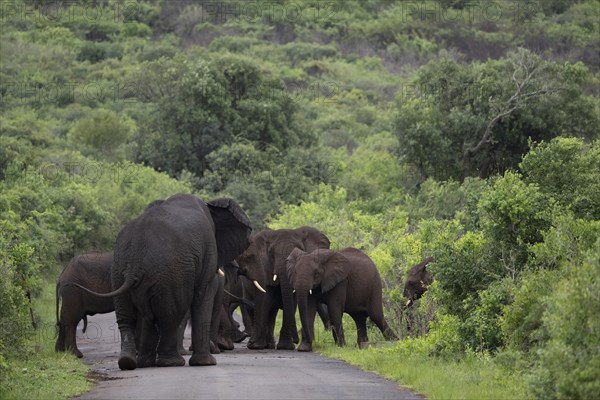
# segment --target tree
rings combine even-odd
[[[398,111],[395,130],[400,142],[399,153],[401,159],[418,167],[424,180],[428,175],[440,179],[452,178],[461,180],[468,176],[488,177],[495,172],[501,173],[518,165],[522,155],[527,152],[529,138],[535,141],[548,140],[558,136],[571,135],[590,139],[598,136],[597,126],[600,121],[595,109],[596,100],[585,95],[582,88],[590,73],[582,63],[559,63],[547,61],[529,51],[521,49],[503,59],[465,65],[449,59],[422,67],[411,85],[406,87],[398,101]]]

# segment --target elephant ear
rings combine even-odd
[[[324,268],[323,277],[321,283],[321,289],[322,293],[325,293],[333,288],[348,277],[347,266],[349,264],[349,260],[345,256],[338,252],[330,250],[318,250],[319,256],[319,264]]]
[[[218,266],[225,266],[233,261],[248,247],[251,228],[250,221],[244,212],[234,199],[226,198],[219,198],[208,202],[207,205],[210,211],[215,227],[215,232],[218,255]]]
[[[296,268],[295,268],[298,258],[307,253],[302,250],[296,247],[288,256],[286,260],[286,268],[289,281],[294,285],[296,274]]]

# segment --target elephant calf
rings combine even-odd
[[[63,270],[58,280],[56,288],[56,308],[57,324],[59,332],[55,347],[55,351],[72,351],[78,358],[83,356],[76,343],[76,329],[82,318],[84,322],[83,333],[87,327],[87,316],[99,313],[108,313],[114,311],[113,298],[100,298],[86,292],[72,285],[65,285],[66,282],[74,282],[85,286],[99,292],[111,291],[111,266],[113,259],[113,252],[106,253],[87,253],[74,257]],[[62,298],[62,308],[59,307]]]
[[[368,341],[366,322],[367,316],[375,323],[388,341],[399,339],[389,327],[384,317],[382,301],[382,285],[380,276],[375,265],[367,255],[355,248],[348,248],[338,251],[321,249],[308,253],[296,248],[287,259],[287,273],[295,292],[302,325],[302,339],[297,351],[312,351],[312,342],[314,335],[314,324],[317,302],[326,304],[333,331],[334,339],[339,346],[345,345],[342,318],[344,312],[350,315],[356,323],[358,334],[358,344],[360,348],[365,347]]]

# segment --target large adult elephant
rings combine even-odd
[[[180,366],[186,363],[177,350],[177,328],[191,306],[192,334],[192,354],[188,365],[216,365],[216,360],[210,353],[211,321],[218,321],[221,303],[215,300],[219,295],[218,266],[230,263],[246,249],[251,228],[247,216],[233,199],[218,199],[205,203],[195,196],[186,194],[177,194],[157,205],[146,209],[141,215],[128,223],[118,234],[111,277],[113,292],[101,296],[115,296],[114,304],[121,337],[121,352],[118,363],[121,369],[132,369],[149,366]],[[135,330],[137,321],[141,320],[142,335],[136,358]]]
[[[56,312],[58,331],[58,335],[55,347],[55,351],[70,351],[80,358],[83,356],[76,343],[76,329],[80,321],[84,320],[83,333],[87,327],[87,316],[104,313],[108,313],[114,311],[113,299],[95,296],[77,287],[70,285],[65,285],[66,282],[75,282],[99,293],[111,291],[111,266],[113,259],[113,252],[102,253],[96,252],[91,252],[76,256],[66,265],[58,279],[56,287]],[[59,306],[62,298],[62,307]]]
[[[348,248],[338,251],[321,249],[308,253],[296,248],[287,258],[287,270],[290,281],[295,290],[302,327],[302,341],[297,351],[312,351],[312,343],[314,336],[314,324],[317,302],[326,303],[336,343],[341,346],[345,345],[342,318],[344,312],[349,314],[355,321],[358,333],[358,344],[361,349],[368,341],[366,322],[367,316],[377,325],[387,340],[399,339],[389,327],[384,317],[382,301],[382,283],[376,266],[366,254],[355,248]]]
[[[256,284],[255,292],[247,294],[255,304],[253,333],[247,345],[249,349],[275,348],[274,333],[275,320],[279,309],[283,309],[283,319],[277,349],[294,350],[298,337],[295,320],[295,314],[296,306],[292,287],[289,281],[286,269],[286,259],[295,248],[310,252],[317,249],[327,249],[330,245],[329,239],[317,229],[306,226],[294,229],[262,230],[251,237],[249,246],[246,250],[238,259],[240,273]]]

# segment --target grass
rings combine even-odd
[[[528,399],[532,397],[521,374],[507,370],[494,361],[493,357],[473,353],[467,354],[460,360],[429,356],[428,346],[423,339],[407,339],[394,343],[381,342],[380,346],[371,347],[365,350],[358,350],[356,343],[356,330],[353,325],[347,324],[344,316],[347,347],[341,348],[336,346],[329,332],[325,332],[321,324],[315,323],[315,335],[317,339],[314,345],[315,350],[324,356],[343,360],[364,370],[374,372],[401,385],[412,389],[430,399],[474,399],[478,400],[489,399]],[[370,329],[369,336],[371,340],[381,340],[379,332]]]
[[[39,325],[33,336],[29,341],[28,348],[18,356],[7,360],[7,369],[0,379],[0,399],[65,399],[81,394],[89,390],[93,384],[86,378],[88,367],[83,364],[74,356],[69,353],[55,353],[54,348],[56,335],[55,330],[55,290],[53,282],[44,285],[41,297],[34,299],[34,307],[35,313],[39,318]]]

